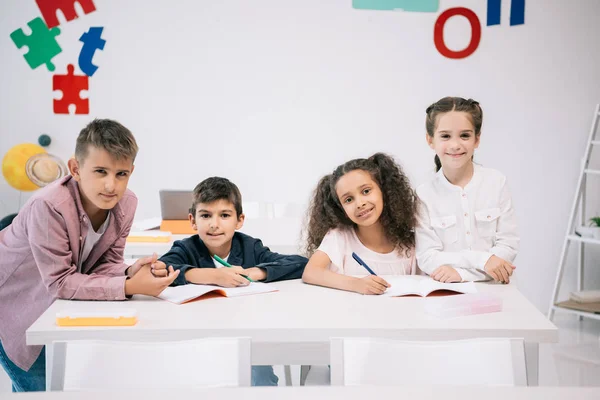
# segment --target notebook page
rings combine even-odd
[[[457,283],[444,283],[435,281],[430,276],[412,275],[408,275],[404,276],[380,276],[384,279],[391,285],[382,296],[387,297],[400,296],[414,294],[422,296],[426,296],[433,291],[443,289],[457,291],[463,293],[476,293],[477,290],[473,282]]]
[[[419,284],[426,277],[414,275],[407,275],[403,276],[399,275],[391,276],[380,276],[385,280],[391,285],[382,296],[386,297],[399,296],[411,294],[421,295],[420,291],[421,291]]]
[[[161,292],[157,297],[164,300],[178,304],[182,303],[201,296],[212,291],[217,291],[223,289],[217,286],[209,285],[205,285],[187,284],[183,285],[174,287],[168,287]]]
[[[432,292],[436,290],[449,290],[462,293],[477,293],[477,290],[473,282],[451,283],[444,283],[436,281],[429,277],[424,277],[428,279],[420,281],[420,291],[421,295],[425,296]]]
[[[276,288],[268,284],[257,282],[252,282],[247,286],[232,288],[225,288],[213,285],[190,284],[167,288],[161,292],[158,298],[178,304],[180,304],[199,297],[210,292],[217,292],[223,294],[228,297],[233,297],[272,292],[277,290]]]
[[[227,297],[233,297],[272,292],[278,290],[270,285],[265,283],[259,282],[251,282],[248,286],[244,286],[232,288],[221,288]]]

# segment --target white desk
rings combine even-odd
[[[0,395],[7,400],[29,399],[34,400],[79,400],[83,398],[90,400],[131,400],[137,398],[148,400],[162,400],[166,399],[193,400],[203,399],[220,400],[356,400],[372,399],[379,400],[393,399],[428,400],[432,399],[459,400],[560,400],[566,399],[577,400],[596,400],[600,398],[600,388],[568,387],[523,387],[441,386],[414,387],[408,386],[381,386],[335,387],[319,386],[321,387],[280,387],[220,388],[185,390],[148,390],[93,392],[87,392],[83,395],[79,392],[40,392]]]
[[[418,297],[388,298],[363,295],[303,284],[300,280],[273,283],[279,292],[233,298],[212,298],[178,306],[152,297],[136,296],[130,302],[94,302],[57,300],[27,331],[27,343],[31,345],[47,345],[53,342],[88,339],[136,341],[165,341],[220,336],[247,336],[252,338],[252,364],[257,365],[273,364],[296,365],[329,365],[329,341],[331,337],[349,336],[358,337],[362,336],[416,340],[446,340],[482,337],[517,337],[526,340],[526,355],[529,383],[537,386],[538,372],[538,343],[558,342],[558,329],[519,292],[514,284],[508,285],[477,283],[478,291],[491,293],[503,299],[503,312],[445,319],[434,318],[424,312],[424,304],[431,299]],[[139,321],[134,327],[56,327],[55,314],[64,309],[78,310],[113,309],[123,307],[134,308],[138,311]],[[52,366],[51,345],[46,349],[48,377]]]

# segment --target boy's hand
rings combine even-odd
[[[246,275],[246,270],[241,267],[224,267],[222,268],[216,268],[214,272],[214,284],[223,287],[231,288],[232,287],[247,286],[250,282],[242,275]]]
[[[485,264],[484,269],[495,281],[503,283],[509,283],[511,276],[515,268],[515,266],[509,262],[499,257],[492,255]]]
[[[148,265],[143,265],[133,277],[125,281],[125,295],[131,295],[140,294],[152,296],[157,296],[175,280],[179,274],[181,270],[174,271],[171,265],[168,270],[170,276],[157,278],[151,272],[151,267]]]
[[[392,286],[382,278],[374,275],[370,275],[356,280],[354,291],[362,294],[371,295],[378,295],[384,293],[388,287]]]
[[[165,263],[158,260],[151,264],[151,273],[156,277],[164,277],[168,276],[168,272],[167,267]]]
[[[244,274],[250,278],[254,281],[261,281],[266,279],[267,278],[267,274],[265,270],[261,268],[257,267],[251,267],[253,268],[244,269]]]
[[[131,278],[132,277],[145,265],[154,264],[157,260],[157,254],[153,253],[151,256],[143,257],[139,259],[133,264],[127,268],[127,272],[126,275]]]
[[[462,280],[461,276],[456,270],[456,269],[450,266],[446,265],[442,265],[434,270],[430,276],[433,279],[440,282],[447,283],[461,282]]]

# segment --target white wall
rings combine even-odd
[[[382,150],[393,154],[405,167],[415,186],[429,178],[433,155],[424,140],[424,110],[431,102],[450,94],[479,99],[485,114],[481,147],[476,156],[481,164],[501,170],[509,179],[521,228],[522,249],[517,260],[520,288],[542,310],[548,305],[581,157],[595,104],[600,102],[600,56],[598,48],[600,1],[528,0],[524,25],[512,27],[508,24],[509,0],[503,2],[502,26],[486,27],[486,2],[473,0],[440,1],[439,13],[378,12],[353,10],[350,0],[267,0],[173,1],[166,2],[95,0],[97,11],[63,25],[59,41],[64,51],[54,59],[58,71],[65,71],[67,62],[76,62],[81,45],[76,39],[91,26],[104,26],[105,50],[97,53],[94,62],[100,67],[90,81],[90,116],[68,116],[52,114],[51,74],[42,67],[32,71],[7,36],[39,13],[34,1],[5,0],[0,7],[0,50],[2,57],[0,80],[0,155],[17,143],[35,141],[40,133],[49,133],[54,141],[50,151],[66,159],[72,154],[76,134],[93,117],[117,118],[134,132],[141,149],[130,185],[140,198],[137,218],[159,216],[159,188],[190,189],[207,175],[227,176],[239,185],[246,200],[306,202],[318,179],[343,161]],[[433,25],[441,12],[457,5],[473,9],[482,23],[482,38],[477,52],[464,60],[442,58],[433,45]],[[454,17],[446,25],[446,39],[450,48],[464,48],[471,32],[466,20]],[[0,189],[2,215],[18,210],[19,193],[5,184]],[[598,269],[587,274],[596,286],[600,280]]]

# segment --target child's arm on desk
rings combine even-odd
[[[359,278],[345,275],[330,271],[328,267],[331,261],[328,255],[321,251],[317,250],[311,257],[306,267],[302,276],[303,282],[315,285],[328,287],[365,294],[383,294],[389,285],[383,278],[373,275],[369,275],[363,278]]]
[[[309,259],[298,255],[285,255],[270,251],[268,247],[264,246],[261,240],[256,240],[254,247],[254,255],[257,263],[255,267],[246,269],[250,278],[267,282],[301,278],[303,271]]]
[[[192,268],[187,270],[185,274],[185,278],[189,283],[202,284],[210,284],[229,288],[233,287],[246,286],[251,282],[242,275],[248,275],[248,270],[238,266],[232,266],[234,267],[212,268]]]

